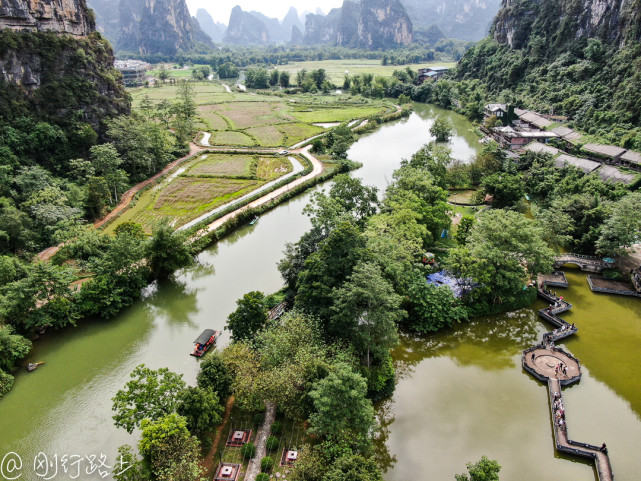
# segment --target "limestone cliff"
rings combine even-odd
[[[503,0],[500,10],[495,19],[493,26],[493,36],[499,43],[508,44],[511,48],[520,49],[527,45],[532,35],[540,36],[546,33],[555,40],[553,44],[560,46],[581,38],[598,38],[607,44],[618,45],[641,40],[641,1],[637,0]]]
[[[476,42],[487,35],[493,20],[500,7],[501,0],[400,0],[412,20],[415,30],[424,30],[433,25],[437,25],[447,37]]]
[[[201,8],[197,10],[196,17],[203,31],[215,42],[222,42],[226,27],[223,23],[215,22],[211,15],[204,9]]]
[[[392,47],[408,45],[412,43],[412,23],[400,0],[361,0],[361,14],[358,29],[359,45],[364,48],[373,49],[382,49]]]
[[[388,48],[412,44],[412,23],[399,0],[363,0],[359,3],[345,0],[341,8],[331,10],[327,17],[311,14],[307,16],[305,28],[305,44],[331,44],[345,46],[358,46],[368,49]]]
[[[266,44],[270,42],[270,37],[269,32],[264,23],[253,15],[242,10],[240,6],[236,6],[232,10],[226,34],[223,42],[237,44]]]
[[[156,54],[175,55],[179,50],[190,51],[198,40],[199,32],[195,32],[193,21],[189,13],[185,0],[126,0],[119,3],[121,33],[118,45],[118,49],[145,54]]]
[[[304,35],[300,29],[295,25],[292,28],[290,44],[295,45],[302,45],[304,42]]]
[[[100,131],[102,122],[105,118],[129,111],[129,100],[120,81],[120,75],[113,68],[113,52],[110,44],[94,30],[93,17],[87,8],[84,0],[28,0],[2,0],[0,32],[0,119],[7,121],[13,118],[34,116],[61,125],[76,125],[80,122],[90,124],[96,131]]]
[[[95,29],[94,19],[87,9],[85,0],[1,0],[0,5],[0,28],[9,28],[17,30],[48,31],[78,35],[87,35]]]

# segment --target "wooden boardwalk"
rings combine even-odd
[[[578,332],[577,328],[563,319],[559,315],[571,309],[573,305],[545,289],[543,282],[538,282],[538,295],[551,305],[547,308],[538,311],[541,317],[556,327],[553,331],[545,333],[540,344],[523,351],[522,364],[524,369],[534,377],[542,382],[546,382],[548,386],[549,404],[552,421],[555,444],[557,451],[593,460],[599,481],[612,481],[614,477],[607,450],[597,446],[572,440],[569,436],[567,423],[565,417],[565,407],[563,399],[562,388],[579,381],[581,377],[581,366],[578,360],[562,349],[555,347],[554,343]],[[594,268],[597,264],[591,264],[590,268]],[[579,263],[572,261],[567,261],[566,263]]]

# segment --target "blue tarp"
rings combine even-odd
[[[432,274],[431,274],[426,277],[428,285],[429,284],[448,287],[453,293],[455,297],[461,297],[466,291],[475,286],[469,280],[459,279],[453,276],[445,270]]]

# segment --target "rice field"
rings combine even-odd
[[[272,180],[282,176],[292,171],[293,169],[291,163],[287,158],[281,157],[260,157],[256,167],[256,178],[263,180]]]
[[[256,160],[253,156],[245,155],[205,154],[204,154],[198,158],[188,170],[182,175],[190,177],[211,177],[215,176],[224,177],[254,177],[255,171]]]
[[[257,145],[268,147],[276,147],[285,145],[285,136],[281,130],[282,126],[267,125],[248,129],[246,132],[256,140]]]
[[[251,137],[242,132],[234,131],[219,131],[217,132],[213,132],[210,141],[209,141],[211,145],[229,145],[248,146],[252,146],[256,145],[255,140]]]
[[[383,113],[390,109],[383,106],[369,105],[359,106],[329,107],[312,105],[296,111],[291,114],[303,123],[318,123],[341,122],[349,121],[370,116],[379,113]]]

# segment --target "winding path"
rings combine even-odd
[[[563,403],[562,388],[579,381],[581,377],[581,370],[579,361],[564,350],[554,346],[555,342],[575,334],[579,331],[575,326],[562,319],[559,315],[571,309],[573,305],[547,290],[546,285],[567,286],[567,282],[543,279],[537,287],[539,296],[549,303],[550,307],[539,310],[539,316],[557,327],[552,331],[545,333],[540,344],[523,351],[522,364],[524,369],[537,379],[548,384],[548,392],[555,444],[557,451],[594,460],[599,481],[612,481],[614,477],[607,450],[594,445],[574,441],[569,438],[567,422],[565,420],[565,408]],[[586,270],[594,269],[594,264],[586,265]]]

